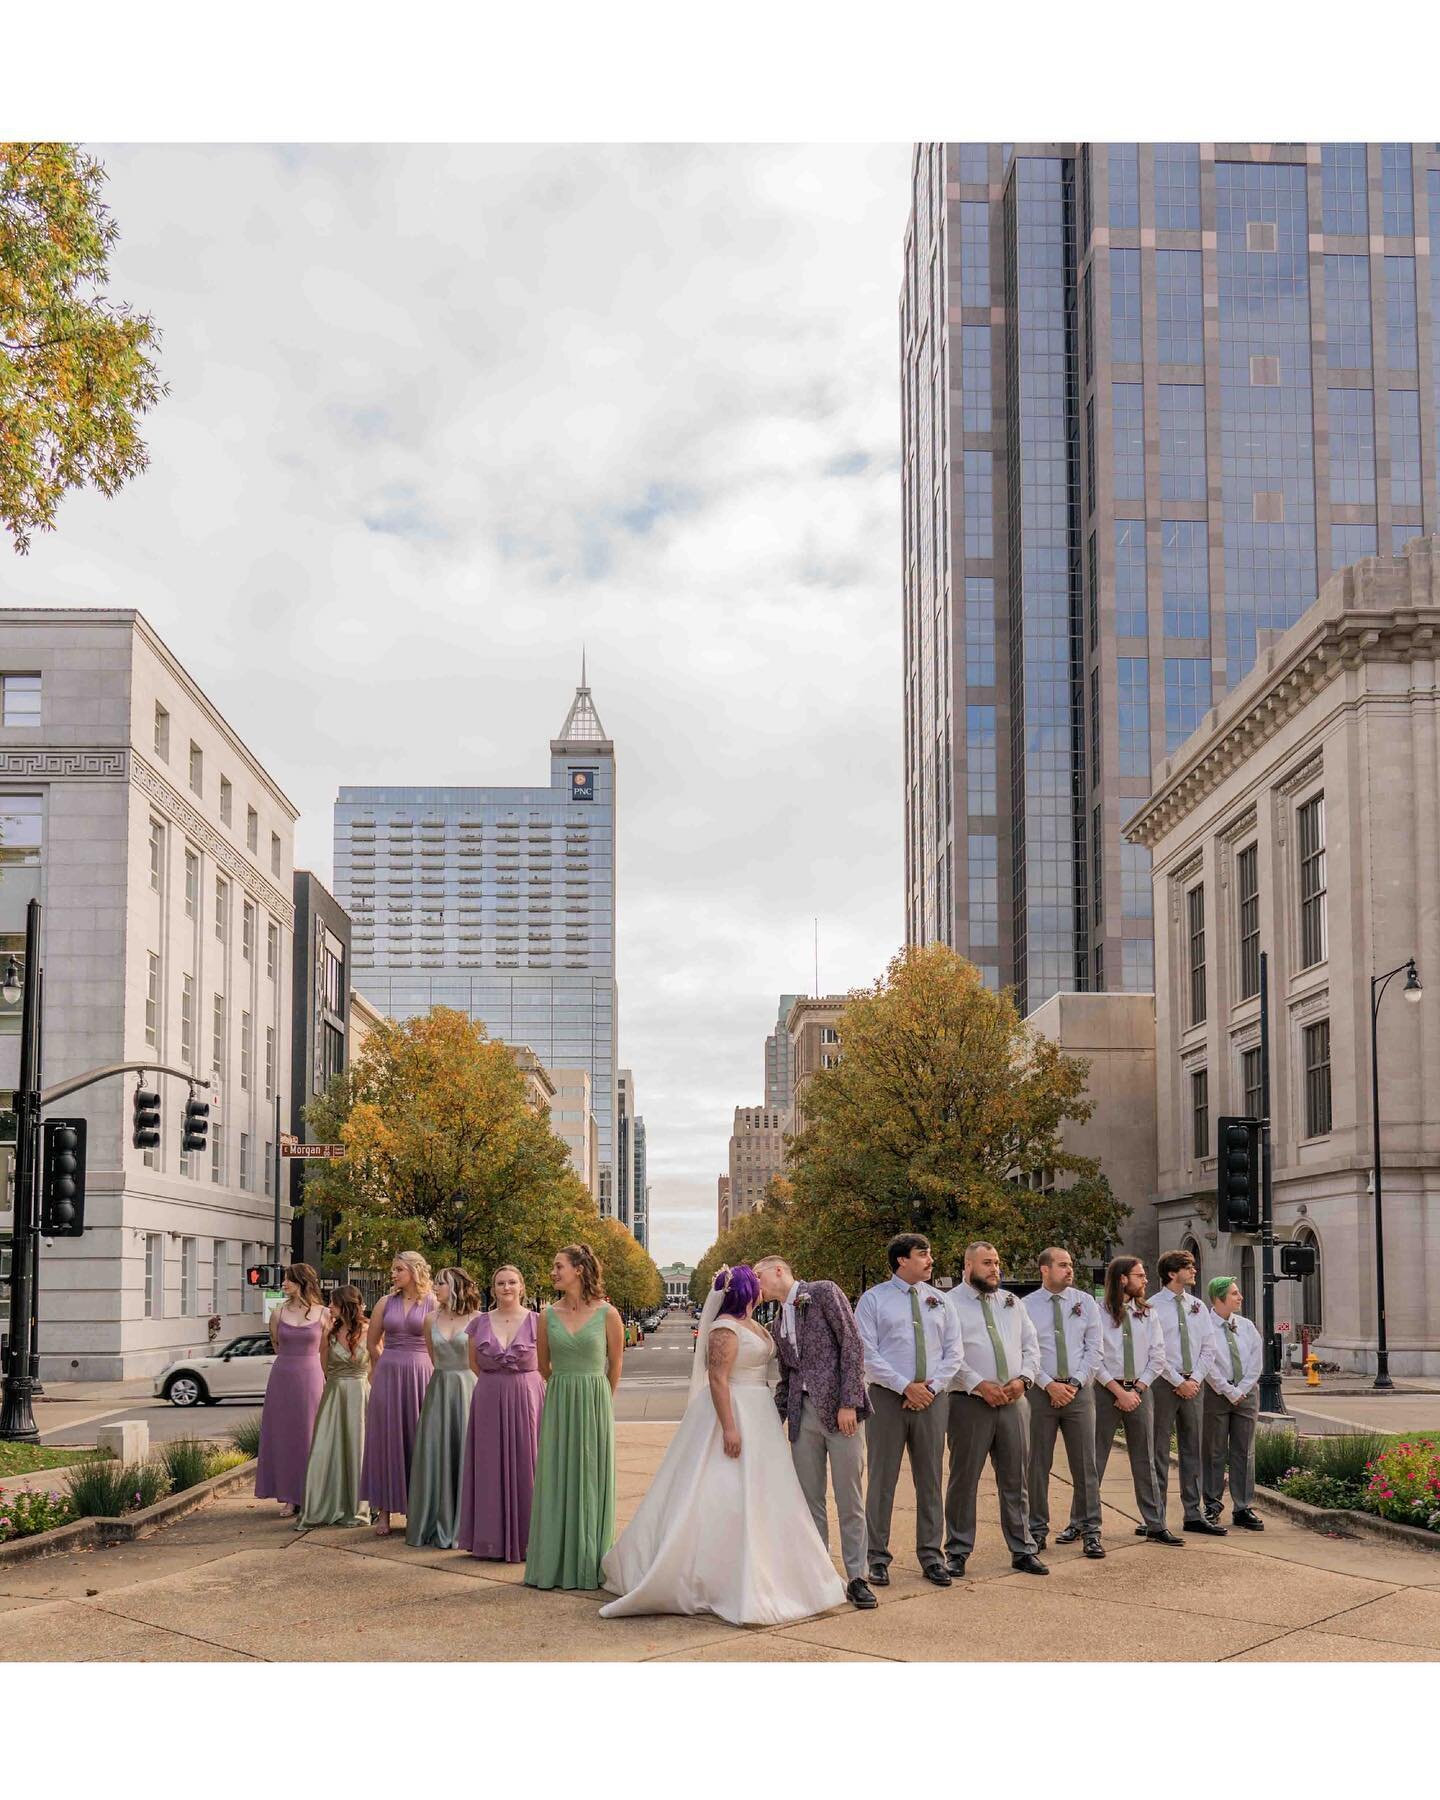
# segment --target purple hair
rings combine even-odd
[[[714,1284],[715,1290],[724,1290],[720,1309],[721,1316],[743,1317],[748,1309],[760,1300],[760,1281],[750,1265],[738,1265],[730,1270],[728,1276],[717,1277]]]

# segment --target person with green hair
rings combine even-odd
[[[1207,1372],[1203,1430],[1203,1491],[1206,1516],[1216,1522],[1221,1513],[1228,1467],[1233,1524],[1241,1529],[1264,1530],[1263,1522],[1254,1511],[1255,1483],[1255,1437],[1259,1408],[1258,1385],[1263,1361],[1261,1333],[1242,1313],[1243,1293],[1233,1277],[1225,1273],[1209,1280],[1210,1321],[1216,1352]]]

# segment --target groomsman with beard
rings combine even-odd
[[[916,1496],[916,1551],[925,1578],[940,1587],[952,1585],[944,1560],[943,1471],[950,1382],[960,1365],[960,1342],[955,1320],[942,1295],[928,1283],[934,1262],[928,1241],[918,1234],[900,1234],[886,1246],[891,1280],[862,1294],[856,1309],[856,1322],[864,1349],[871,1414],[866,1423],[867,1498],[866,1507],[871,1586],[889,1586],[890,1534],[895,1490],[902,1459],[907,1452]]]
[[[1212,1279],[1207,1287],[1212,1309],[1210,1319],[1216,1348],[1204,1401],[1204,1496],[1206,1517],[1218,1521],[1221,1512],[1228,1460],[1233,1523],[1244,1530],[1261,1531],[1265,1526],[1253,1509],[1255,1490],[1255,1435],[1259,1409],[1258,1386],[1264,1359],[1260,1330],[1241,1312],[1242,1292],[1229,1274]]]
[[[1098,1560],[1106,1555],[1100,1540],[1101,1512],[1095,1456],[1095,1406],[1092,1379],[1098,1363],[1101,1331],[1099,1309],[1091,1295],[1074,1288],[1074,1265],[1068,1250],[1053,1246],[1043,1250],[1038,1260],[1042,1286],[1022,1301],[1036,1329],[1040,1352],[1040,1376],[1029,1403],[1029,1526],[1039,1552],[1045,1549],[1049,1527],[1049,1486],[1057,1435],[1063,1436],[1072,1485],[1070,1521],[1055,1540],[1066,1545],[1083,1536],[1085,1557]]]
[[[1101,1341],[1095,1400],[1097,1479],[1102,1483],[1118,1426],[1124,1430],[1135,1495],[1142,1522],[1136,1534],[1169,1547],[1181,1547],[1184,1541],[1167,1530],[1163,1506],[1156,1495],[1155,1485],[1152,1384],[1162,1378],[1164,1346],[1145,1301],[1146,1273],[1140,1258],[1124,1255],[1113,1258],[1106,1270],[1104,1303],[1101,1308]]]
[[[966,1248],[963,1281],[948,1297],[961,1334],[961,1365],[951,1389],[948,1429],[950,1464],[945,1506],[947,1568],[954,1578],[962,1577],[975,1540],[978,1481],[986,1459],[993,1463],[1000,1503],[1002,1529],[1014,1569],[1033,1575],[1048,1575],[1027,1524],[1028,1394],[1040,1369],[1039,1343],[1030,1316],[1013,1294],[1000,1292],[1000,1259],[994,1245],[980,1241]]]
[[[1161,1254],[1157,1267],[1163,1290],[1151,1300],[1151,1309],[1163,1341],[1163,1369],[1153,1388],[1154,1465],[1156,1497],[1162,1516],[1166,1509],[1170,1468],[1170,1444],[1172,1428],[1177,1440],[1180,1488],[1186,1533],[1226,1535],[1226,1529],[1204,1515],[1202,1493],[1204,1392],[1216,1349],[1207,1311],[1193,1292],[1197,1272],[1192,1254],[1182,1250]]]

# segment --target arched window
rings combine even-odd
[[[1238,1279],[1242,1290],[1244,1316],[1252,1322],[1257,1322],[1260,1314],[1260,1300],[1255,1277],[1255,1254],[1252,1246],[1247,1245],[1241,1248]]]
[[[1318,1237],[1312,1228],[1302,1225],[1295,1234],[1295,1243],[1314,1249],[1317,1264],[1314,1272],[1301,1278],[1299,1300],[1299,1324],[1307,1329],[1313,1338],[1321,1334],[1323,1322],[1323,1290],[1322,1285],[1323,1267]]]
[[[1196,1273],[1195,1291],[1203,1294],[1204,1280],[1200,1246],[1196,1238],[1188,1233],[1182,1240],[1180,1249],[1193,1257]]]

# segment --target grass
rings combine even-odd
[[[0,1480],[53,1468],[61,1468],[94,1457],[94,1451],[73,1447],[57,1446],[53,1447],[26,1443],[0,1442]]]
[[[247,1460],[258,1457],[260,1444],[261,1426],[261,1416],[257,1413],[248,1416],[237,1423],[230,1432],[231,1441]]]
[[[161,1446],[157,1458],[167,1473],[171,1492],[178,1492],[188,1489],[207,1479],[213,1448],[209,1443],[192,1436],[185,1436],[168,1441]]]
[[[92,1458],[69,1469],[66,1480],[78,1517],[114,1517],[150,1506],[170,1490],[170,1479],[162,1462],[124,1465],[110,1458]]]

